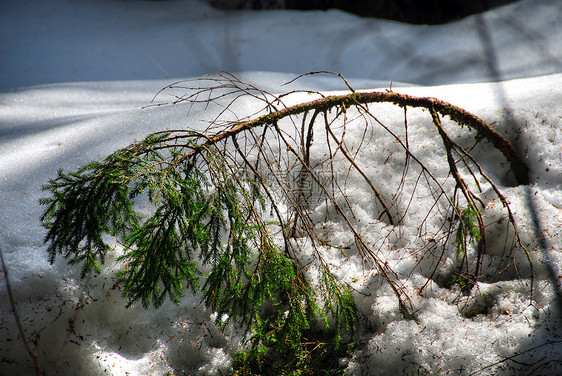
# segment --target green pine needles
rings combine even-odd
[[[396,210],[400,194],[385,196],[357,161],[357,151],[352,151],[345,142],[345,124],[352,109],[365,119],[365,127],[379,127],[392,136],[404,152],[404,180],[410,164],[417,165],[418,180],[427,182],[437,201],[431,211],[455,213],[460,218],[456,237],[459,254],[466,255],[466,240],[481,241],[485,230],[472,187],[461,178],[456,163],[477,166],[467,170],[476,178],[495,187],[465,150],[450,139],[441,124],[439,114],[477,131],[477,139],[486,139],[502,152],[518,179],[525,179],[526,167],[506,140],[474,115],[447,103],[431,98],[419,98],[388,92],[355,93],[337,96],[320,96],[315,101],[284,107],[281,96],[273,96],[226,74],[203,78],[203,86],[194,88],[176,101],[211,105],[228,97],[233,98],[227,109],[240,98],[249,96],[264,103],[263,111],[252,118],[226,122],[216,119],[206,132],[190,130],[173,130],[158,132],[137,143],[115,152],[100,162],[93,162],[73,173],[61,172],[43,188],[51,194],[40,202],[47,207],[41,219],[47,230],[46,241],[51,263],[61,254],[70,264],[82,265],[82,277],[92,272],[100,272],[111,249],[108,240],[118,238],[125,248],[119,259],[125,266],[115,276],[130,304],[140,302],[145,308],[158,307],[167,299],[177,302],[187,293],[200,293],[206,306],[217,313],[217,322],[224,327],[233,321],[247,328],[247,349],[234,355],[233,372],[237,374],[341,374],[341,364],[336,360],[348,355],[353,346],[358,317],[352,290],[348,284],[340,281],[325,258],[325,252],[342,252],[315,231],[316,220],[310,209],[312,203],[303,190],[304,183],[313,184],[354,239],[354,248],[368,268],[372,268],[393,289],[405,319],[415,318],[410,300],[394,273],[370,244],[354,220],[353,206],[348,202],[333,170],[333,162],[339,157],[347,161],[350,173],[355,173],[370,186],[381,220],[398,227],[407,211],[399,216]],[[367,104],[386,101],[402,107],[421,107],[430,110],[447,154],[451,172],[459,182],[454,193],[460,188],[469,205],[463,211],[454,200],[440,200],[451,195],[410,149],[408,139],[400,136],[374,118]],[[328,156],[323,160],[314,162],[313,148],[315,137],[327,144]],[[148,201],[153,209],[150,215],[141,215],[136,203]],[[280,172],[293,173],[298,177],[296,185],[281,178]],[[313,252],[304,257],[300,246],[307,243]],[[451,222],[448,232],[456,231]],[[440,244],[445,253],[446,240]],[[338,118],[344,126],[336,126]]]
[[[455,243],[457,246],[457,259],[460,260],[462,256],[466,256],[468,243],[478,243],[481,239],[480,229],[478,225],[477,216],[480,213],[469,203],[467,207],[461,213],[458,228],[456,234]]]

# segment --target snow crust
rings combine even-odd
[[[162,1],[124,0],[91,0],[87,1],[53,0],[41,5],[32,0],[4,1],[0,4],[0,57],[0,89],[57,82],[78,81],[168,79],[197,76],[224,70],[229,72],[262,71],[298,74],[312,71],[327,70],[341,73],[349,79],[383,80],[387,86],[391,81],[428,85],[503,80],[561,72],[562,24],[560,20],[561,3],[557,0],[524,0],[449,24],[436,26],[412,25],[377,19],[363,19],[341,11],[219,11],[198,0]]]
[[[198,1],[145,2],[108,0],[32,2],[27,0],[0,4],[0,57],[0,194],[0,241],[22,322],[31,341],[36,342],[42,368],[64,374],[99,375],[194,374],[227,375],[233,351],[239,350],[242,333],[236,326],[220,333],[198,296],[186,295],[179,306],[167,303],[159,310],[145,310],[138,305],[127,309],[110,272],[80,280],[79,272],[60,259],[52,266],[48,262],[40,224],[42,187],[59,169],[72,170],[161,129],[200,128],[217,113],[202,106],[149,106],[156,93],[171,82],[223,70],[237,71],[240,79],[275,94],[293,90],[315,90],[340,94],[345,87],[336,76],[308,76],[289,86],[280,86],[298,74],[321,69],[342,72],[357,89],[387,90],[392,80],[394,92],[444,99],[481,117],[520,148],[531,170],[531,185],[515,187],[500,157],[484,146],[475,152],[486,173],[501,182],[500,190],[511,204],[523,242],[528,246],[535,268],[535,295],[529,300],[530,272],[524,255],[517,255],[518,269],[495,277],[491,266],[489,278],[475,287],[475,299],[469,300],[459,292],[427,279],[435,260],[423,253],[424,240],[416,236],[416,211],[422,215],[433,202],[420,192],[392,250],[384,240],[393,230],[370,211],[370,192],[357,175],[348,177],[346,194],[361,215],[356,224],[397,274],[413,301],[420,323],[403,319],[392,291],[354,255],[326,254],[339,278],[354,288],[361,319],[361,346],[347,362],[348,374],[457,374],[468,375],[555,374],[562,369],[562,326],[546,264],[551,265],[559,279],[562,274],[562,43],[561,3],[554,0],[523,1],[442,26],[414,26],[379,20],[365,20],[339,11],[317,12],[278,11],[233,13],[217,11]],[[34,372],[14,323],[5,285],[0,284],[0,374],[22,375]],[[436,133],[427,112],[408,110],[416,152],[438,176],[447,177],[447,167],[436,162],[444,152],[435,141]],[[360,162],[388,193],[400,182],[401,164],[387,161],[394,145],[381,138],[365,149]],[[486,192],[482,194],[490,227],[490,266],[501,253],[507,232],[495,222],[503,214],[499,200]],[[317,227],[336,245],[347,245],[352,237],[338,221],[326,220]],[[375,105],[372,110],[382,122],[396,129],[403,127],[403,111],[389,105]],[[548,248],[541,251],[529,207],[535,207]],[[247,114],[259,108],[250,100],[232,106],[237,113]],[[350,128],[347,143],[360,144],[362,131]],[[319,205],[314,210],[319,219],[331,209]],[[294,95],[294,102],[310,100],[309,94]],[[455,263],[453,250],[443,263]],[[171,100],[164,92],[156,101]]]

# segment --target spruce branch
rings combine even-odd
[[[369,243],[358,224],[356,211],[345,190],[346,176],[358,175],[374,197],[378,217],[399,233],[401,223],[408,215],[418,187],[424,186],[435,201],[419,224],[420,236],[427,221],[434,216],[441,217],[440,231],[442,251],[439,262],[443,259],[448,242],[456,242],[459,256],[469,257],[466,248],[468,241],[478,242],[479,250],[474,269],[465,272],[478,281],[485,245],[485,228],[482,215],[483,206],[477,195],[487,183],[507,209],[511,224],[517,233],[514,219],[506,199],[470,153],[455,143],[440,121],[447,115],[457,126],[467,126],[476,133],[476,141],[486,140],[504,156],[520,184],[528,183],[528,168],[509,142],[481,119],[463,109],[435,98],[422,98],[386,91],[356,92],[342,76],[351,93],[331,96],[310,92],[318,99],[289,106],[283,103],[292,93],[275,96],[226,74],[202,78],[200,86],[188,88],[183,81],[171,85],[166,89],[184,89],[188,93],[175,96],[173,103],[201,103],[220,106],[219,114],[204,131],[180,129],[157,132],[112,154],[100,162],[93,162],[73,173],[60,172],[43,188],[51,194],[40,201],[46,208],[41,219],[47,230],[45,240],[50,262],[61,254],[70,264],[82,264],[82,277],[91,271],[100,272],[110,248],[106,237],[117,237],[125,247],[118,260],[127,266],[116,274],[130,303],[158,307],[168,298],[177,303],[187,291],[200,292],[206,306],[217,312],[217,321],[224,326],[233,320],[247,328],[250,353],[240,357],[246,362],[263,361],[278,353],[308,354],[308,343],[315,343],[314,348],[329,346],[336,350],[351,337],[357,326],[357,310],[350,286],[339,279],[325,257],[331,248],[318,235],[313,208],[304,191],[305,185],[311,181],[351,236],[365,266],[374,269],[391,289],[405,318],[415,320],[413,304],[399,278],[380,251]],[[375,128],[390,136],[405,155],[401,181],[392,194],[383,194],[379,182],[361,165],[359,151],[368,144],[367,132]],[[449,172],[456,184],[452,189],[434,174],[413,151],[408,132],[407,106],[427,109],[437,130]],[[404,108],[404,130],[393,129],[376,118],[373,107],[376,103],[391,103]],[[254,114],[237,114],[237,121],[222,121],[223,117],[240,98],[251,97],[263,106]],[[359,145],[347,144],[349,119],[362,119],[365,127]],[[319,280],[311,280],[303,261],[303,243],[310,245]],[[331,340],[317,342],[305,340],[312,332],[331,331]],[[153,206],[153,213],[141,215],[135,203],[146,198]],[[314,147],[323,141],[328,151],[324,157],[315,155]],[[343,162],[348,166],[343,178],[335,171],[335,164]],[[416,172],[414,188],[407,192],[406,183]],[[296,172],[296,184],[279,176]],[[266,220],[268,208],[275,221]],[[452,213],[450,221],[444,213]]]

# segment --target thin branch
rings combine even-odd
[[[18,313],[10,282],[7,266],[6,266],[1,246],[0,244],[0,259],[1,261],[9,299],[13,313],[19,333],[25,346],[26,350],[33,361],[37,376],[41,376],[42,372],[40,367],[38,355],[36,350],[36,346],[32,346],[29,341],[25,332]]]
[[[519,183],[524,185],[528,184],[528,167],[508,140],[475,115],[461,108],[441,100],[429,97],[418,97],[392,92],[356,92],[351,94],[330,96],[284,108],[280,110],[259,117],[255,119],[239,123],[231,129],[220,132],[209,139],[206,143],[216,143],[224,139],[257,126],[273,124],[284,118],[314,110],[325,111],[331,108],[342,107],[346,108],[353,105],[372,103],[381,103],[385,102],[392,103],[402,107],[406,106],[432,109],[438,113],[449,117],[460,125],[466,125],[476,130],[478,134],[477,137],[487,139],[503,154],[509,163]],[[199,151],[195,150],[189,154],[195,154]]]

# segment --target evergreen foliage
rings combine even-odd
[[[41,220],[48,231],[46,237],[50,263],[60,254],[70,263],[82,265],[82,277],[91,272],[100,272],[110,248],[107,236],[119,238],[125,251],[118,259],[127,265],[116,276],[130,305],[140,301],[145,308],[161,306],[167,298],[177,303],[186,292],[200,293],[207,307],[217,312],[217,323],[224,327],[233,320],[246,328],[248,349],[234,355],[234,374],[316,374],[342,371],[337,359],[352,350],[357,321],[357,312],[351,289],[335,276],[319,248],[332,248],[316,234],[301,185],[292,187],[279,179],[278,169],[287,169],[289,157],[277,154],[267,139],[268,133],[292,158],[290,163],[298,172],[298,183],[309,179],[317,185],[353,235],[356,247],[366,266],[373,267],[392,289],[406,318],[415,318],[407,295],[392,271],[366,242],[349,217],[350,207],[345,207],[345,194],[334,181],[325,183],[310,162],[313,129],[316,121],[324,121],[326,139],[330,150],[339,150],[353,171],[360,173],[372,190],[383,216],[394,226],[401,221],[390,210],[395,203],[382,196],[368,176],[361,169],[339,133],[331,127],[327,112],[334,109],[333,119],[346,119],[348,109],[354,106],[365,119],[373,117],[366,103],[382,102],[429,109],[447,152],[451,173],[457,181],[454,198],[444,203],[438,197],[449,197],[439,182],[409,149],[408,141],[395,136],[406,156],[404,177],[409,163],[418,164],[425,179],[435,189],[436,209],[455,213],[459,219],[455,240],[460,255],[466,256],[467,240],[484,241],[484,228],[478,200],[460,174],[453,153],[457,153],[463,164],[476,166],[477,173],[470,172],[475,179],[477,174],[491,185],[509,211],[507,202],[469,154],[449,138],[440,122],[439,112],[475,130],[499,149],[522,177],[526,169],[509,143],[474,115],[444,102],[431,98],[417,98],[389,92],[354,93],[330,97],[279,109],[282,100],[225,74],[204,79],[217,85],[194,88],[195,94],[179,97],[178,102],[213,104],[218,98],[250,96],[265,103],[263,115],[224,124],[216,120],[206,134],[191,130],[161,131],[112,154],[101,162],[93,162],[73,173],[60,173],[43,188],[51,194],[40,202],[47,206]],[[314,267],[319,278],[313,280],[303,266],[298,239],[305,239],[314,249]],[[303,114],[301,127],[293,123],[296,139],[278,121]],[[140,200],[148,200],[154,209],[151,215],[143,219],[135,205]],[[462,211],[456,191],[461,190],[467,207]],[[266,222],[263,214],[269,209],[277,220]],[[288,211],[283,211],[280,200],[288,203]],[[448,232],[454,232],[455,226],[451,223]],[[325,163],[329,167],[333,156]]]
[[[481,240],[481,236],[477,221],[478,211],[469,203],[467,207],[461,213],[458,228],[456,234],[455,243],[457,246],[457,257],[459,260],[462,256],[466,256],[468,242],[472,242],[477,243]]]

